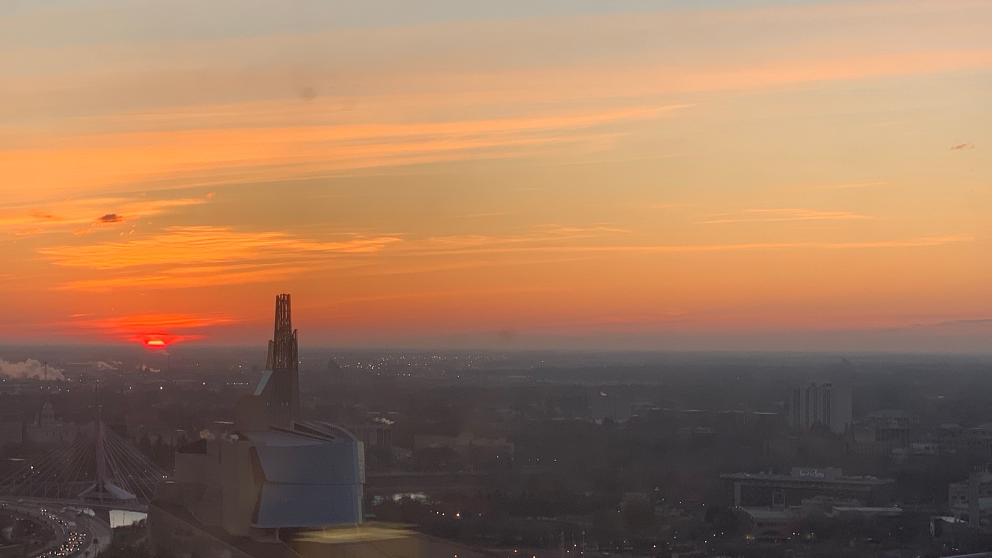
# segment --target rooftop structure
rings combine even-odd
[[[361,444],[345,430],[324,422],[296,422],[291,429],[276,427],[264,431],[238,432],[216,440],[200,440],[177,451],[174,480],[158,486],[152,506],[164,510],[179,507],[187,510],[202,526],[222,528],[228,535],[254,538],[259,541],[279,540],[279,529],[354,525],[362,522],[361,508],[364,478]]]
[[[793,468],[789,474],[761,473],[733,473],[720,475],[725,483],[725,492],[728,503],[734,506],[800,506],[803,499],[821,496],[853,500],[864,506],[880,506],[890,503],[894,480],[872,477],[851,477],[843,475],[841,469],[829,468],[820,469],[802,468]]]

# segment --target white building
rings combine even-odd
[[[967,480],[949,484],[949,509],[955,520],[966,522],[974,526],[981,526],[988,529],[990,525],[991,509],[991,473],[987,471],[977,471],[971,473]]]
[[[852,395],[850,389],[837,387],[827,383],[812,383],[806,387],[793,388],[789,403],[788,421],[791,427],[807,430],[817,425],[827,426],[834,433],[844,433],[852,423]]]

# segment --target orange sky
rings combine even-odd
[[[67,342],[141,342],[153,333],[166,341],[255,345],[268,339],[274,295],[289,291],[303,344],[333,346],[578,347],[585,348],[989,351],[991,306],[990,3],[982,1],[792,2],[618,2],[606,10],[600,3],[377,2],[353,7],[327,2],[94,1],[54,0],[0,8],[0,256],[0,343]]]

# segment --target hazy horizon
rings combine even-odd
[[[265,343],[275,294],[290,293],[302,342],[367,347],[389,345],[549,348],[989,352],[991,332],[990,3],[976,0],[848,3],[795,1],[574,3],[384,2],[348,6],[316,1],[230,3],[53,0],[0,5],[0,59],[6,78],[0,97],[0,254],[0,342]]]

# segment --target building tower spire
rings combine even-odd
[[[293,421],[299,420],[299,395],[297,331],[292,329],[289,294],[281,294],[276,297],[276,304],[273,339],[269,343],[265,377],[256,392],[262,396],[271,423],[279,426],[290,427]]]

